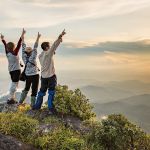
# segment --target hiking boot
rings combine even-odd
[[[27,97],[28,91],[23,90],[20,97],[19,103],[22,104],[26,98]]]
[[[50,109],[48,112],[48,115],[53,115],[53,113]]]
[[[31,96],[31,105],[30,105],[32,109],[33,107],[34,106],[36,101],[36,97],[35,96]]]
[[[55,90],[48,90],[48,108],[50,111],[53,107],[53,104],[55,92]]]
[[[57,114],[57,111],[54,107],[49,110],[54,114]]]
[[[18,102],[13,99],[8,99],[7,102],[7,104],[17,104]]]
[[[39,91],[38,94],[35,105],[32,106],[32,110],[37,110],[41,109],[41,108],[43,101],[43,97],[44,97],[46,93],[45,92]]]

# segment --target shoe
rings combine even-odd
[[[57,110],[55,108],[51,108],[50,110],[53,114],[57,114]]]
[[[7,104],[17,104],[18,102],[13,99],[8,99],[7,102]]]
[[[50,109],[48,112],[48,115],[53,115],[53,113]]]

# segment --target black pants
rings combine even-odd
[[[10,74],[12,82],[19,82],[20,77],[21,73],[21,70],[14,70],[16,71],[11,71]]]
[[[40,91],[44,93],[48,90],[47,89],[52,91],[56,89],[55,88],[57,84],[57,79],[56,75],[51,76],[53,77],[47,78],[42,78],[41,76],[41,86]]]
[[[25,89],[23,90],[28,91],[29,91],[30,87],[33,89],[32,90],[31,96],[36,96],[37,94],[39,82],[39,74],[36,75],[28,76],[26,76],[26,80]],[[31,87],[31,83],[32,85],[32,87]]]

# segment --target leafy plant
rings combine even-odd
[[[63,150],[85,150],[86,144],[85,146],[85,141],[78,135],[73,132],[72,130],[64,128],[60,128],[58,129],[53,131],[45,135],[41,136],[38,137],[35,141],[36,148],[37,147],[39,147],[43,149],[44,150],[50,149],[53,150],[58,150],[56,149]]]
[[[17,138],[27,142],[30,141],[30,140],[35,133],[36,131],[36,129],[38,125],[38,121],[34,119],[30,118],[25,115],[21,113],[0,113],[0,133],[11,135]]]
[[[89,138],[89,142],[94,149],[95,150],[99,148],[106,150],[129,150],[127,149],[134,150],[149,150],[150,148],[150,138],[138,127],[127,120],[124,116],[120,115],[109,115],[107,119],[103,120],[102,121],[93,131]]]
[[[76,91],[69,90],[67,86],[64,86],[58,85],[56,89],[56,93],[54,103],[55,107],[57,111],[58,112],[64,114],[72,115],[81,118],[83,120],[87,120],[93,117],[95,117],[95,115],[92,111],[93,108],[89,102],[89,100],[83,95],[79,89],[74,90]]]

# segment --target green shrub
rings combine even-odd
[[[30,138],[35,134],[37,126],[38,126],[38,121],[34,119],[30,118],[25,115],[21,113],[0,113],[0,133],[6,134],[7,135],[11,135],[26,142],[30,141]]]
[[[42,150],[48,150],[46,149],[55,150],[85,150],[85,143],[83,139],[78,135],[77,135],[71,130],[63,128],[58,128],[60,129],[57,129],[45,135],[41,136],[38,137],[35,141],[36,148],[37,147],[42,148]]]
[[[128,121],[124,116],[120,115],[109,115],[107,119],[103,120],[102,120],[101,124],[95,128],[89,138],[89,142],[90,144],[93,148],[95,150],[99,148],[106,150],[148,150],[150,149],[150,139],[140,128],[133,124]]]
[[[54,103],[56,110],[61,113],[64,114],[72,115],[81,118],[83,120],[87,120],[93,117],[95,117],[95,115],[92,111],[93,108],[89,102],[89,100],[83,95],[79,89],[74,90],[76,91],[69,90],[67,86],[62,86],[58,85],[56,89],[56,93]]]

